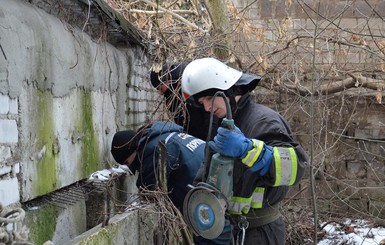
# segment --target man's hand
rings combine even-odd
[[[217,131],[219,133],[214,137],[214,141],[210,141],[209,144],[210,148],[216,152],[217,152],[224,156],[241,158],[245,157],[248,151],[252,149],[253,145],[252,141],[244,136],[244,135],[236,125],[234,129],[227,129],[220,126]]]

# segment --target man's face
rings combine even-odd
[[[124,164],[125,164],[129,167],[133,162],[135,159],[137,152],[138,151],[134,151],[124,162]]]
[[[163,83],[161,83],[160,87],[159,85],[159,90],[162,95],[165,94],[168,89],[167,85],[166,85]]]
[[[224,100],[223,97],[218,96],[214,98],[216,99],[215,100],[213,105],[213,109],[214,115],[218,117],[219,118],[223,118],[225,117],[227,112],[226,109],[226,105]],[[206,96],[199,98],[198,102],[203,106],[206,112],[211,112],[212,106],[212,101],[214,97],[212,96]]]
[[[160,79],[160,84],[157,88],[160,94],[165,96],[167,99],[172,93],[170,89],[170,80],[166,80],[164,81]]]

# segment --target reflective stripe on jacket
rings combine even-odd
[[[243,160],[236,160],[234,168],[233,181],[233,196],[229,203],[229,212],[239,214],[247,214],[251,208],[262,208],[274,205],[284,199],[289,187],[295,184],[302,178],[305,168],[308,164],[308,158],[305,152],[299,144],[294,141],[291,131],[287,122],[280,114],[265,106],[252,102],[249,94],[244,94],[237,104],[236,114],[233,114],[235,124],[243,133],[247,138],[254,139],[253,142],[254,147]],[[258,171],[253,171],[252,166],[258,158],[263,143],[269,146],[273,149],[272,163],[269,170],[264,176],[260,176]]]

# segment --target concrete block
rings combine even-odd
[[[129,99],[133,99],[136,98],[137,94],[136,88],[135,88],[132,86],[130,86],[128,90],[128,97]]]
[[[130,87],[136,87],[139,85],[139,80],[141,80],[140,77],[136,76],[133,76],[133,78],[130,82],[130,86],[131,85]]]
[[[1,94],[0,95],[0,114],[7,114],[9,111],[9,97],[5,95]]]
[[[147,106],[147,102],[140,101],[136,103],[139,103],[139,112],[143,112],[146,111]]]
[[[5,120],[0,120],[0,143],[10,143],[10,144],[19,142],[18,141],[18,132],[16,120],[11,120],[3,119]]]
[[[139,99],[142,100],[147,100],[151,98],[152,97],[147,97],[147,92],[143,89],[142,88],[139,92]]]
[[[362,179],[367,177],[367,172],[365,164],[363,161],[347,161],[346,164],[347,177],[350,179]]]
[[[261,10],[260,15],[262,19],[268,19],[272,17],[273,8],[272,4],[273,5],[271,1],[261,1],[260,6]]]
[[[50,203],[37,201],[25,203],[25,218],[22,224],[29,228],[29,242],[32,244],[45,244],[46,241],[51,241],[51,244],[62,245],[69,241],[69,240],[86,231],[85,212],[85,208],[84,201],[81,199],[77,201],[70,196],[68,196],[67,203],[71,200],[71,204],[64,204],[62,200],[55,200],[53,197]]]
[[[316,186],[316,192],[318,196],[324,198],[331,199],[335,197],[335,191],[337,190],[338,184],[336,181],[317,181]]]
[[[340,179],[339,181],[335,181],[336,185],[332,188],[334,195],[338,196],[341,200],[348,199],[353,199],[357,198],[357,199],[365,197],[366,195],[365,193],[367,192],[366,187],[368,186],[367,181],[366,179],[360,180],[354,180]]]
[[[343,29],[354,30],[356,30],[358,27],[358,23],[356,18],[343,18],[345,19],[341,19],[338,23],[338,26]],[[324,23],[327,24],[329,23]]]
[[[302,19],[295,19],[291,20],[293,21],[293,29],[296,30],[304,30],[306,26],[306,20]]]
[[[245,12],[248,17],[250,21],[255,21],[253,20],[259,21],[261,19],[260,16],[260,11],[258,7],[255,7],[255,5],[250,5],[248,9],[246,10],[245,11]]]
[[[141,113],[138,113],[137,117],[137,121],[141,123],[139,124],[144,124],[147,120],[149,116],[150,115],[145,112]]]
[[[10,158],[11,158],[12,154],[11,156],[11,148],[7,146],[0,146],[0,162],[5,162]],[[0,170],[0,174],[1,176],[1,172]]]
[[[15,175],[20,173],[20,163],[18,163],[13,165],[12,166],[12,174],[13,176],[11,177],[15,177]]]
[[[368,162],[368,179],[371,180],[375,180],[379,183],[385,183],[385,167],[383,161],[379,160],[378,161],[374,160],[370,160],[372,161]],[[385,184],[384,185],[385,187]]]
[[[358,128],[355,131],[355,135],[357,138],[368,139],[380,139],[385,138],[385,130],[381,130],[380,128],[366,128],[362,129]]]
[[[8,74],[7,70],[2,67],[1,69],[0,67],[0,82],[7,83],[8,78]],[[2,64],[4,64],[3,62]]]
[[[2,166],[4,167],[0,167],[0,176],[4,175],[11,172],[12,168],[11,166]]]
[[[266,31],[264,32],[265,38],[266,40],[270,40],[271,41],[276,40],[276,38],[275,34],[271,31]]]
[[[18,100],[16,99],[10,99],[9,104],[9,113],[14,114],[18,114]]]
[[[368,197],[370,200],[375,201],[384,202],[385,200],[385,186],[384,182],[379,181],[375,179],[367,179],[365,183],[362,186],[362,190],[360,190],[360,197]]]
[[[17,178],[12,178],[8,179],[0,180],[0,197],[1,203],[4,207],[5,206],[19,202],[20,200],[19,188]]]
[[[369,203],[369,213],[375,217],[379,217],[377,218],[382,219],[382,222],[385,222],[383,221],[385,218],[385,212],[384,203],[383,201],[379,201],[381,202],[371,200]]]
[[[110,220],[109,225],[103,227],[99,225],[91,229],[70,241],[64,244],[67,245],[76,245],[97,244],[114,244],[118,245],[123,244],[140,245],[152,244],[152,234],[149,230],[148,237],[141,233],[139,217],[145,218],[147,220],[154,216],[149,213],[143,216],[142,211],[133,211],[124,213],[113,216]],[[152,220],[152,227],[154,222]],[[149,227],[148,224],[145,226]]]

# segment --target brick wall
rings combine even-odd
[[[312,169],[314,174],[316,187],[315,193],[319,212],[323,214],[327,213],[349,217],[356,216],[375,218],[379,222],[385,219],[385,156],[384,140],[385,136],[385,109],[383,104],[379,104],[372,96],[366,96],[355,93],[346,92],[328,96],[318,96],[313,99],[314,115],[311,121],[311,103],[310,98],[300,98],[284,93],[273,93],[262,88],[255,89],[256,100],[278,111],[288,119],[294,136],[310,155],[312,139],[313,141],[313,154]],[[312,212],[312,190],[308,168],[302,181],[296,186],[291,189],[287,197],[288,208],[300,207],[298,212],[307,214]]]
[[[245,70],[266,75],[278,84],[285,82],[294,86],[309,86],[313,83],[315,91],[322,86],[350,77],[346,74],[360,74],[368,78],[383,79],[385,72],[384,66],[383,43],[385,23],[382,19],[385,15],[385,1],[341,1],[337,0],[323,1],[301,1],[267,0],[258,1],[237,0],[233,1],[239,12],[238,19],[234,19],[239,25],[236,31],[241,35],[233,35],[239,39],[235,43],[237,56],[241,59]],[[313,161],[313,170],[316,175],[316,187],[317,203],[322,211],[341,213],[346,212],[385,218],[384,208],[385,158],[384,144],[385,134],[385,109],[380,98],[385,96],[384,91],[380,88],[376,91],[359,88],[350,89],[340,93],[318,96],[311,102],[309,97],[290,96],[282,86],[282,91],[277,93],[259,88],[255,91],[257,100],[279,111],[289,119],[295,135],[310,153],[311,138],[314,144]],[[288,196],[290,200],[294,199],[304,207],[311,207],[309,171],[300,185],[293,188]],[[314,115],[311,115],[311,105],[313,105]],[[318,35],[315,43],[313,35]]]
[[[0,93],[0,158],[0,162],[4,163],[8,163],[3,166],[0,170],[0,178],[4,180],[1,182],[5,184],[0,185],[0,199],[3,205],[8,205],[17,202],[19,199],[19,192],[17,176],[16,176],[20,171],[20,166],[19,162],[9,162],[12,158],[12,152],[14,152],[17,146],[18,142],[18,129],[17,125],[18,111],[18,102],[16,99],[12,99],[8,96],[2,95]]]
[[[384,72],[384,61],[382,52],[385,23],[381,20],[385,15],[385,3],[381,1],[367,1],[357,0],[347,1],[331,0],[319,2],[305,1],[269,0],[256,1],[234,0],[235,5],[240,12],[235,20],[234,26],[238,26],[235,45],[237,50],[236,54],[244,64],[256,63],[250,70],[257,71],[274,69],[279,71],[287,66],[292,67],[299,79],[303,78],[302,73],[306,73],[311,69],[314,61],[317,69],[331,76],[347,70],[351,72],[359,69],[368,72]],[[317,40],[315,44],[313,38],[316,34]]]

